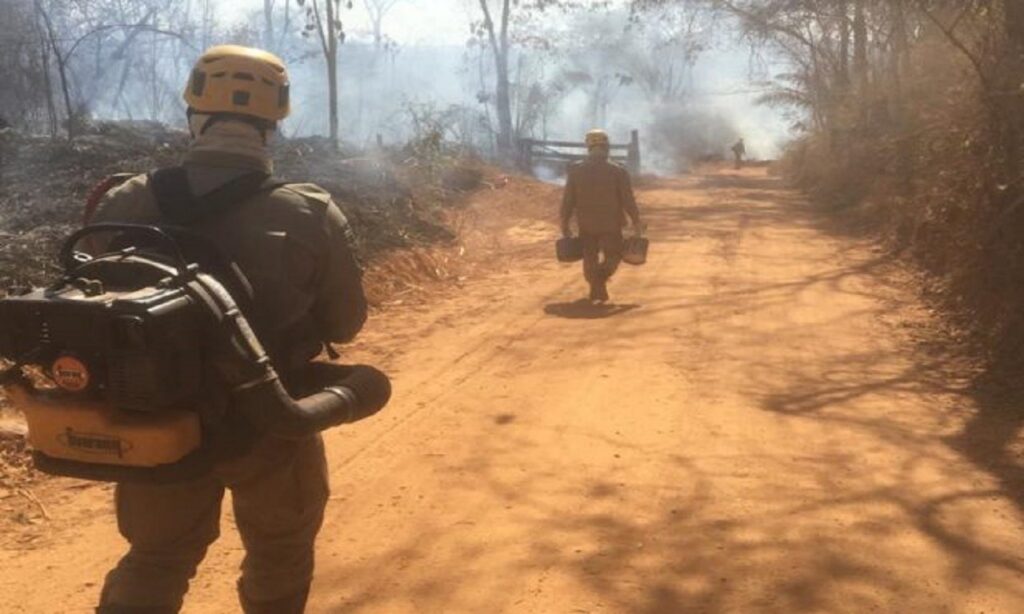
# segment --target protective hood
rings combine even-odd
[[[243,121],[231,119],[222,119],[206,127],[212,116],[204,114],[193,114],[189,119],[189,125],[193,138],[185,159],[185,164],[239,168],[262,171],[268,174],[274,172],[268,145],[275,133],[271,130],[266,131],[266,141],[258,128]]]

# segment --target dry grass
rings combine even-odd
[[[855,98],[839,127],[830,134],[816,133],[794,143],[782,163],[785,173],[824,207],[841,214],[851,230],[876,234],[894,253],[913,260],[926,274],[925,287],[993,356],[1015,351],[1024,341],[1024,242],[1024,188],[1019,161],[1014,164],[1008,143],[1023,145],[1015,110],[1024,110],[1024,90],[997,99],[987,95],[969,63],[939,40],[927,39],[914,48],[901,95],[880,87]]]

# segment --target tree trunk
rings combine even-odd
[[[907,8],[904,4],[904,0],[895,0],[892,7],[893,31],[889,54],[891,86],[890,105],[890,115],[893,121],[897,138],[895,142],[897,154],[895,160],[896,175],[903,193],[908,197],[912,195],[915,178],[915,174],[912,133],[908,125],[906,105],[904,99],[903,77],[905,64],[908,60],[910,42],[907,21]]]
[[[276,49],[273,22],[273,18],[274,0],[263,0],[263,9],[264,25],[263,44],[266,49],[273,51]]]
[[[513,129],[509,80],[508,75],[508,62],[503,53],[500,59],[496,59],[497,76],[496,91],[496,109],[499,123],[498,148],[501,153],[507,153],[511,151]]]
[[[329,121],[330,139],[332,146],[335,150],[339,150],[339,134],[338,89],[336,47],[336,42],[332,51],[332,55],[327,61],[329,96]]]
[[[42,38],[40,41],[40,53],[43,72],[43,77],[46,90],[47,114],[50,135],[51,139],[56,139],[58,128],[58,122],[56,106],[54,98],[53,87],[50,72],[50,63],[49,58],[48,45]]]
[[[286,38],[291,26],[291,0],[285,1],[283,22],[280,30],[281,34],[277,41],[279,41]]]
[[[67,117],[67,129],[68,139],[71,140],[75,137],[75,121],[74,112],[71,100],[66,68],[64,58],[57,43],[57,39],[49,16],[43,8],[41,2],[37,0],[36,7],[45,27],[50,46],[57,63],[59,77],[64,100]]]
[[[378,13],[373,16],[372,22],[374,45],[375,52],[379,53],[381,49],[383,40],[382,23],[383,15]]]
[[[481,47],[480,51],[475,59],[480,90],[483,91],[487,86],[488,76],[486,73],[486,50]],[[481,100],[483,111],[485,125],[492,128],[494,125],[491,114],[491,106],[487,100]],[[491,155],[496,155],[497,151],[496,134],[494,130],[490,130],[487,136],[487,145]]]
[[[855,13],[853,26],[854,46],[854,70],[857,81],[857,86],[863,91],[867,84],[868,70],[868,56],[867,52],[868,44],[868,34],[866,20],[865,0],[855,0]]]
[[[328,37],[327,46],[328,51],[326,61],[328,73],[330,138],[332,146],[337,150],[339,145],[338,81],[337,74],[337,54],[339,33],[336,27],[336,18],[334,10],[334,0],[326,0],[327,30]]]
[[[513,128],[509,74],[509,25],[511,8],[510,0],[503,0],[500,33],[495,37],[494,26],[487,4],[487,0],[480,0],[485,13],[485,22],[488,28],[494,54],[496,70],[496,109],[499,126],[497,142],[499,153],[504,156],[512,155]]]
[[[909,47],[905,9],[903,5],[903,0],[896,0],[892,3],[891,12],[891,18],[893,22],[892,38],[889,49],[889,68],[894,97],[894,105],[902,105],[903,74],[902,76],[903,61]]]
[[[130,61],[125,61],[122,70],[117,90],[113,100],[113,107],[116,108],[120,105],[125,111],[129,120],[133,119],[132,114],[130,110],[130,106],[124,98],[124,92],[126,88],[132,65]]]
[[[338,40],[340,35],[339,24],[335,11],[337,0],[324,0],[325,11],[322,17],[320,10],[320,2],[313,0],[311,7],[316,31],[320,39],[322,52],[324,56],[327,74],[329,101],[329,129],[331,145],[335,150],[339,149],[338,91],[337,64]]]
[[[1013,91],[1019,80],[1021,72],[1024,71],[1024,0],[1004,0],[1004,12],[1005,26],[1010,58],[1008,65],[1002,69],[1003,90]],[[1011,178],[1011,185],[1021,174],[1021,136],[1024,132],[1024,122],[1021,118],[1024,111],[1024,103],[1019,95],[1005,98],[1002,102],[1004,119],[1004,132],[1006,159],[1006,176]],[[1020,190],[1015,185],[1013,197],[1019,197]]]
[[[850,41],[850,29],[847,0],[839,0],[838,5],[838,27],[840,32],[839,69],[839,83],[842,89],[846,89],[850,85],[849,63]]]
[[[1004,0],[1004,11],[1006,23],[1005,26],[1008,39],[1015,47],[1018,58],[1024,57],[1024,0]]]

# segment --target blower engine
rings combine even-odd
[[[246,425],[273,436],[297,438],[377,413],[391,397],[388,377],[371,367],[315,363],[305,384],[314,392],[297,401],[289,396],[247,320],[224,285],[186,260],[173,236],[158,227],[100,223],[83,229],[69,237],[59,254],[65,275],[50,288],[15,291],[0,301],[0,357],[14,363],[0,378],[11,400],[27,416],[29,441],[37,468],[47,473],[95,480],[168,482],[193,478],[205,472],[219,452],[211,432],[229,416],[242,416]],[[95,232],[140,238],[147,249],[129,247],[92,258],[73,250],[79,241]]]

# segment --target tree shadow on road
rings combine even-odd
[[[1018,364],[1004,365],[1002,360],[996,359],[986,370],[975,378],[970,389],[970,395],[975,403],[976,410],[959,432],[945,439],[947,444],[998,480],[1001,494],[1012,499],[1020,511],[1024,513],[1024,447],[1021,443],[1021,435],[1024,430],[1024,386],[1018,381],[1021,368]]]
[[[892,274],[888,258],[835,248],[834,258],[810,270],[787,267],[794,254],[758,255],[780,271],[776,276],[721,276],[713,270],[657,280],[659,294],[645,299],[644,318],[623,317],[602,326],[601,353],[631,351],[642,338],[661,348],[688,387],[725,376],[702,367],[701,361],[729,365],[743,374],[720,382],[788,428],[794,437],[814,437],[805,446],[777,451],[747,444],[734,433],[707,432],[720,446],[699,452],[633,443],[582,423],[570,433],[588,440],[587,452],[623,460],[567,481],[561,465],[586,462],[568,448],[554,453],[528,417],[490,416],[502,435],[479,440],[470,454],[444,461],[437,471],[471,478],[452,483],[453,493],[484,493],[499,504],[450,526],[427,523],[415,537],[347,564],[320,582],[325,586],[360,586],[330,599],[325,611],[343,613],[385,608],[397,602],[447,604],[449,611],[468,611],[462,588],[475,583],[491,588],[492,611],[518,611],[512,600],[527,591],[538,594],[557,579],[585,587],[593,602],[573,604],[573,611],[614,611],[635,614],[846,611],[956,612],[935,580],[967,593],[987,585],[1024,602],[1024,561],[992,526],[995,515],[1024,509],[1024,475],[1012,445],[1024,421],[1024,391],[987,384],[929,333],[915,342],[902,338],[900,309],[912,302],[902,279]],[[811,208],[752,207],[741,198],[699,206],[654,211],[663,241],[688,241],[683,232],[714,239],[738,233],[736,219],[784,224],[786,228],[814,228],[818,217]],[[570,319],[597,319],[618,316],[639,306],[594,306],[579,301],[545,305],[544,314]],[[877,338],[901,337],[894,343],[842,344],[827,334],[840,320],[873,321]],[[769,190],[779,187],[777,180],[726,177],[708,181],[705,187]],[[863,299],[843,302],[832,316],[809,309],[817,293]],[[717,405],[694,407],[680,399],[678,411],[689,416],[683,428],[696,430]],[[567,338],[531,338],[530,353],[551,353],[567,346]],[[922,552],[942,557],[941,574],[929,579],[920,573]],[[497,530],[468,539],[459,532],[466,523],[492,524]],[[572,341],[585,348],[596,343],[585,326],[571,327]],[[787,341],[795,348],[804,343],[807,353],[755,351]],[[581,364],[574,359],[548,377],[571,377]],[[379,572],[411,567],[420,572],[397,580]],[[496,549],[520,554],[510,563],[491,557]],[[672,461],[673,471],[655,471],[663,457]],[[672,313],[670,326],[647,315]],[[522,578],[537,579],[534,586],[519,585]]]
[[[714,174],[705,176],[694,186],[694,190],[725,189],[756,190],[764,190],[781,192],[786,189],[785,181],[780,177],[737,174]]]
[[[544,310],[546,314],[566,319],[603,319],[618,316],[640,308],[639,304],[615,304],[611,303],[595,304],[585,299],[580,299],[572,302],[552,303],[544,306]]]
[[[997,572],[1024,578],[1024,563],[990,526],[998,515],[1024,509],[1024,470],[1013,458],[1013,442],[1018,438],[1022,422],[1019,410],[1022,394],[1004,389],[999,393],[986,382],[988,374],[972,375],[969,365],[954,351],[937,357],[934,346],[928,349],[929,357],[906,361],[897,370],[881,366],[906,359],[902,356],[873,353],[837,355],[829,361],[789,365],[761,364],[762,377],[750,381],[751,391],[762,391],[762,410],[828,424],[845,451],[859,458],[886,448],[900,450],[906,460],[890,467],[875,465],[871,476],[859,476],[858,494],[822,500],[822,508],[863,510],[873,507],[898,509],[902,518],[944,551],[957,581],[968,587],[985,574]],[[901,405],[899,400],[916,397],[934,404],[925,423],[920,412]],[[979,469],[993,478],[991,483],[979,477]],[[955,461],[957,455],[964,457],[970,464]],[[999,500],[1008,503],[991,512]],[[850,465],[867,467],[863,460]],[[871,521],[889,522],[879,517]]]

